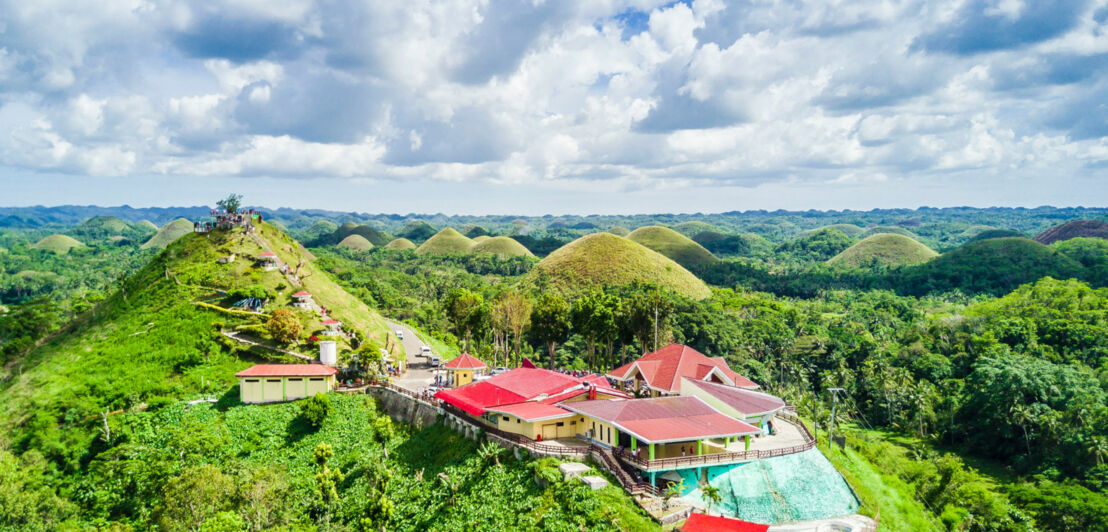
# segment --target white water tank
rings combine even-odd
[[[328,340],[319,342],[319,350],[320,348],[319,359],[323,364],[334,367],[337,363],[337,351],[336,342],[332,340]]]

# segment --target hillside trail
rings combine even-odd
[[[255,232],[249,234],[258,245],[268,252],[273,253],[278,270],[282,272],[291,285],[296,287],[303,286],[300,280],[295,274],[273,249],[262,237]],[[322,314],[322,307],[312,297],[308,303],[309,308],[318,314]]]
[[[221,330],[220,334],[237,342],[259,347],[269,350],[289,355],[312,362],[316,362],[316,359],[303,354],[275,347],[267,345],[263,343],[243,337],[240,337],[238,332],[230,332]]]

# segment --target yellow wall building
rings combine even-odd
[[[244,403],[264,403],[290,401],[332,391],[335,386],[337,369],[320,364],[260,364],[235,374],[240,380],[240,400]]]
[[[488,368],[486,364],[475,357],[464,352],[462,355],[447,362],[443,367],[447,372],[447,381],[451,387],[457,388],[473,382],[477,376],[484,374]]]

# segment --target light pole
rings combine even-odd
[[[846,391],[842,388],[829,388],[828,391],[832,392],[833,399],[833,403],[829,427],[829,433],[828,437],[829,441],[829,450],[834,442],[833,434],[835,419],[835,415],[837,403],[837,393]]]

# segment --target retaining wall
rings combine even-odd
[[[440,408],[389,389],[383,387],[369,386],[365,392],[378,400],[386,413],[395,420],[405,422],[423,429],[436,423],[441,412]]]

